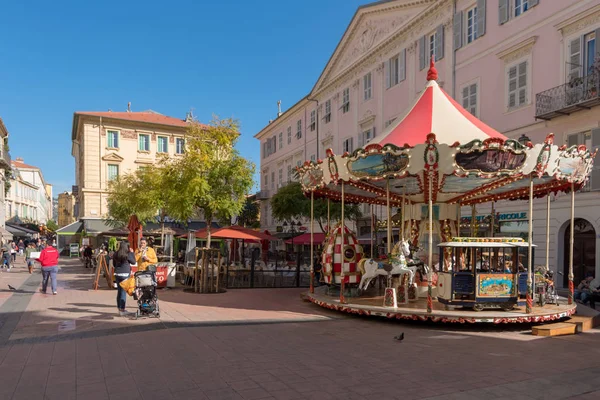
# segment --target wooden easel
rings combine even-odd
[[[93,288],[97,291],[99,283],[101,270],[105,272],[105,277],[109,288],[112,289],[113,285],[112,275],[110,273],[109,268],[106,262],[106,256],[102,253],[98,258],[98,265],[96,271],[96,275]]]

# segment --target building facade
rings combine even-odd
[[[156,162],[160,156],[176,157],[184,151],[184,137],[189,121],[168,117],[152,111],[140,112],[110,112],[78,112],[74,114],[72,134],[72,154],[75,159],[76,183],[72,191],[76,201],[76,219],[101,219],[107,215],[107,202],[109,182],[119,176]]]
[[[361,147],[380,134],[397,118],[403,117],[413,100],[424,87],[430,58],[435,58],[439,85],[469,112],[510,138],[541,143],[549,132],[555,134],[555,144],[585,144],[590,148],[600,147],[600,98],[597,91],[600,68],[595,42],[596,33],[600,26],[600,0],[576,0],[565,2],[546,0],[397,0],[378,2],[359,7],[342,38],[313,88],[308,88],[308,95],[268,124],[255,137],[261,141],[261,227],[275,231],[283,222],[272,219],[268,202],[277,189],[293,179],[293,168],[308,160],[322,159],[328,147],[338,154]],[[600,277],[600,215],[595,204],[600,198],[600,169],[596,167],[586,188],[577,194],[574,261],[576,280],[589,271]],[[551,216],[549,258],[552,269],[564,272],[568,269],[568,238],[570,215],[570,196],[558,194],[551,197]],[[524,235],[528,230],[528,204],[521,202],[502,202],[494,205],[497,217],[496,235]],[[546,252],[546,201],[542,198],[534,203],[534,241],[536,245],[535,264],[544,264]],[[489,220],[491,205],[475,209],[477,221]],[[463,217],[468,226],[473,210],[463,209]],[[485,233],[485,224],[478,224],[479,235]],[[363,213],[368,214],[371,210],[364,206]],[[376,210],[381,219],[383,210]],[[362,226],[370,231],[368,222]]]
[[[0,119],[0,227],[4,237],[6,214],[6,188],[7,182],[10,182],[10,174],[8,172],[11,167],[11,162],[8,144],[9,133],[1,117]]]
[[[42,172],[38,167],[27,164],[19,157],[11,161],[12,169],[12,175],[10,181],[10,189],[7,194],[5,203],[6,220],[12,219],[37,223],[44,224],[52,217],[52,206],[51,185],[45,182]]]
[[[76,221],[75,214],[75,198],[72,193],[65,192],[58,195],[57,204],[57,223],[60,229],[61,228],[70,224]]]

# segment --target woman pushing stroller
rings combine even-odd
[[[126,304],[127,292],[121,287],[120,283],[128,279],[131,274],[131,265],[137,264],[136,263],[135,255],[132,248],[129,247],[129,242],[124,240],[120,242],[118,250],[114,253],[113,257],[114,273],[118,291],[117,292],[117,305],[120,316],[127,316],[131,314],[125,310]]]

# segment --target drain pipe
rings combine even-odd
[[[456,51],[458,51],[454,49],[453,35],[451,35],[452,40],[451,41],[453,49],[452,54],[452,98],[456,100],[456,87],[455,89],[456,83]],[[453,0],[453,8],[452,21],[451,25],[453,30],[454,24],[454,17],[456,13],[457,9],[457,0]]]

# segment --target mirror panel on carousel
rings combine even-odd
[[[522,167],[525,162],[527,156],[525,152],[517,153],[510,150],[492,149],[484,149],[482,150],[476,150],[465,152],[458,152],[455,157],[456,164],[465,171],[478,171],[486,173],[503,172],[512,172],[517,170]]]
[[[382,177],[392,173],[399,173],[407,168],[409,161],[408,155],[404,153],[396,154],[389,153],[385,154],[377,154],[371,154],[363,157],[359,156],[357,159],[348,161],[347,166],[350,173],[355,176],[360,178],[367,177]]]

